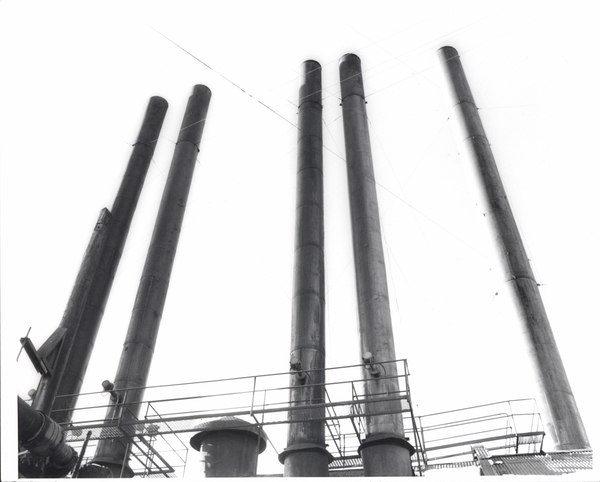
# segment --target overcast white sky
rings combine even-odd
[[[2,441],[17,446],[6,420],[15,408],[12,391],[24,396],[38,381],[24,354],[15,365],[20,338],[31,327],[30,336],[38,348],[59,323],[100,208],[111,207],[149,98],[159,94],[171,104],[121,261],[83,391],[99,391],[101,381],[114,376],[185,104],[194,84],[207,84],[213,93],[149,382],[155,384],[284,371],[288,369],[292,282],[298,71],[303,60],[314,59],[323,65],[326,215],[327,362],[330,367],[359,362],[356,311],[337,62],[344,53],[355,52],[362,61],[384,239],[397,354],[409,361],[413,399],[419,414],[533,395],[527,360],[517,341],[519,330],[504,307],[490,244],[461,167],[433,54],[440,46],[453,45],[459,52],[534,269],[570,380],[593,446],[599,442],[597,405],[599,256],[598,119],[600,77],[596,61],[599,38],[595,2],[362,2],[344,1],[298,2],[57,2],[3,1],[0,5],[0,93],[2,260]],[[14,468],[3,464],[2,479]]]

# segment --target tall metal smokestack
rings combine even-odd
[[[92,288],[99,275],[102,258],[102,254],[105,250],[110,232],[111,223],[113,219],[109,211],[105,208],[101,212],[89,242],[80,267],[74,286],[61,322],[59,326],[37,352],[40,361],[39,366],[43,366],[41,379],[35,392],[32,409],[49,416],[56,397],[59,386],[65,372],[69,370],[68,359],[72,351],[84,311]]]
[[[317,61],[309,60],[302,64],[302,82],[299,92],[299,119],[297,167],[296,224],[294,264],[294,291],[292,305],[292,319],[290,403],[293,407],[325,402],[325,317],[323,161],[321,86],[321,67]],[[290,411],[289,419],[287,446],[279,457],[284,465],[284,476],[297,477],[319,477],[328,476],[328,463],[333,459],[325,447],[325,408]]]
[[[378,208],[360,58],[353,54],[347,54],[340,59],[340,75],[345,143],[357,288],[360,339],[363,361],[371,367],[375,367],[379,364],[396,360]],[[365,476],[413,476],[410,457],[414,450],[405,438],[402,418],[400,399],[373,403],[378,398],[399,395],[399,383],[396,363],[387,363],[381,368],[369,369],[364,383],[366,423],[366,437],[359,450],[363,461]]]
[[[59,327],[46,345],[52,349],[58,348],[51,375],[41,378],[32,407],[48,415],[53,411],[53,419],[58,423],[70,422],[87,367],[127,236],[149,165],[151,161],[168,106],[167,102],[160,97],[152,97],[149,102],[140,131],[111,212],[106,209],[102,211],[86,253],[66,309]]]
[[[116,418],[119,412],[121,422],[137,419],[150,367],[167,292],[191,183],[211,94],[210,89],[202,85],[196,85],[188,101],[172,162],[161,201],[149,249],[144,267],[112,392],[119,394],[119,399],[110,407],[107,415],[108,419]],[[99,442],[93,462],[109,468],[115,477],[134,475],[127,463],[127,440],[107,439]]]
[[[543,418],[556,450],[590,449],[589,441],[574,398],[531,267],[516,224],[488,141],[472,95],[457,51],[451,47],[443,47],[436,52],[446,84],[458,145],[467,169],[472,172],[485,218],[491,225],[498,254],[501,260],[506,287],[517,308],[518,316],[524,330],[529,353],[532,358],[540,395],[538,400]]]

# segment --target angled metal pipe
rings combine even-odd
[[[164,306],[182,224],[211,94],[210,89],[202,85],[196,85],[188,101],[170,169],[164,190],[135,302],[112,391],[119,395],[107,412],[107,419],[119,418],[124,421],[137,419],[149,372]],[[117,439],[104,439],[99,443],[92,463],[101,465],[110,469],[115,477],[133,475],[127,461],[127,440]]]
[[[20,446],[29,451],[19,457],[19,473],[23,476],[30,478],[51,478],[66,477],[75,466],[78,458],[75,450],[64,442],[63,432],[60,426],[53,420],[43,413],[34,409],[18,396],[18,436]]]
[[[359,317],[360,343],[366,370],[364,383],[366,424],[366,437],[359,450],[363,461],[365,476],[413,476],[410,457],[414,450],[405,438],[400,400],[376,402],[377,398],[399,393],[398,371],[395,363],[385,363],[396,360],[377,198],[360,58],[353,54],[347,54],[341,58],[339,66],[341,86],[344,133],[349,191]]]
[[[328,464],[333,458],[325,448],[325,408],[309,409],[311,404],[325,402],[325,293],[324,246],[323,158],[321,86],[321,66],[317,61],[309,60],[302,64],[302,79],[299,91],[299,121],[297,155],[296,215],[292,320],[290,396],[290,405],[295,406],[307,405],[307,410],[289,412],[287,446],[278,458],[284,463],[284,476],[297,477],[311,476],[318,477],[328,476]],[[311,421],[302,421],[308,415],[321,420]]]
[[[590,445],[543,303],[542,299],[523,244],[486,135],[457,51],[452,47],[446,46],[437,51],[439,63],[445,82],[455,133],[465,168],[472,173],[473,182],[478,193],[478,200],[492,231],[504,276],[505,285],[517,309],[519,320],[524,331],[529,354],[533,362],[539,392],[538,401],[541,413],[555,450],[589,449]]]
[[[140,131],[111,211],[103,209],[92,236],[61,323],[55,335],[61,335],[60,345],[49,348],[58,348],[51,375],[42,377],[32,406],[48,415],[53,412],[52,418],[58,423],[70,423],[86,371],[130,226],[168,107],[167,101],[160,97],[152,97],[149,102]]]
[[[103,254],[110,234],[111,223],[113,219],[109,211],[105,208],[101,212],[87,247],[70,297],[60,325],[42,346],[37,353],[44,372],[36,389],[32,405],[33,409],[50,416],[60,385],[65,373],[74,368],[68,365],[69,356],[72,352],[90,292],[99,273]]]

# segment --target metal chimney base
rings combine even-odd
[[[414,474],[411,463],[411,455],[415,453],[415,449],[406,439],[395,434],[376,434],[366,438],[359,448],[358,451],[362,458],[364,470],[364,476],[413,476]]]
[[[328,465],[334,458],[326,449],[325,447],[317,444],[309,443],[298,443],[285,448],[279,455],[279,460],[284,466],[284,477],[327,477],[329,474]]]

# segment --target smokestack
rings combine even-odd
[[[85,252],[74,286],[61,322],[59,326],[37,352],[37,356],[40,362],[38,369],[42,368],[42,377],[35,392],[32,408],[49,416],[61,381],[65,372],[69,370],[68,359],[73,347],[81,322],[82,315],[85,309],[90,293],[99,274],[102,255],[105,249],[110,232],[112,217],[109,211],[105,208],[101,212]]]
[[[360,58],[353,54],[347,54],[341,58],[339,67],[340,75],[345,143],[358,303],[360,341],[362,357],[366,369],[366,378],[364,382],[366,426],[366,437],[359,449],[363,462],[365,476],[409,476],[413,474],[410,457],[414,450],[405,437],[399,399],[374,403],[378,398],[397,396],[400,390],[396,363],[388,363],[396,360],[378,208]]]
[[[498,254],[501,260],[506,287],[517,308],[519,320],[524,330],[529,353],[532,358],[539,391],[538,399],[542,416],[546,424],[546,430],[557,450],[589,449],[590,445],[570,386],[534,276],[517,227],[488,141],[472,95],[457,51],[451,47],[443,47],[436,52],[446,84],[457,141],[465,166],[473,175],[485,218],[491,225]]]
[[[211,94],[210,89],[202,85],[196,85],[189,99],[162,198],[142,275],[112,392],[119,394],[119,398],[108,410],[107,419],[119,418],[123,421],[137,419],[150,367],[167,292],[191,183]],[[111,469],[113,476],[134,476],[126,461],[127,441],[116,439],[100,440],[92,462]]]
[[[292,321],[290,399],[291,407],[325,402],[325,311],[323,177],[321,67],[317,61],[309,60],[302,64],[302,82],[299,92],[299,117],[297,171],[295,251],[294,258],[294,291],[292,305]],[[328,476],[328,464],[333,458],[325,448],[325,408],[293,411],[289,413],[289,419],[287,446],[278,458],[284,465],[284,476],[297,477],[311,476],[318,477]]]
[[[53,419],[58,423],[69,423],[71,419],[94,345],[95,340],[125,243],[129,229],[168,107],[167,101],[159,97],[152,97],[149,102],[141,128],[111,212],[106,209],[102,211],[86,253],[61,323],[53,335],[40,350],[41,354],[58,348],[51,376],[44,376],[40,381],[33,404],[34,408],[48,415],[53,411]]]

